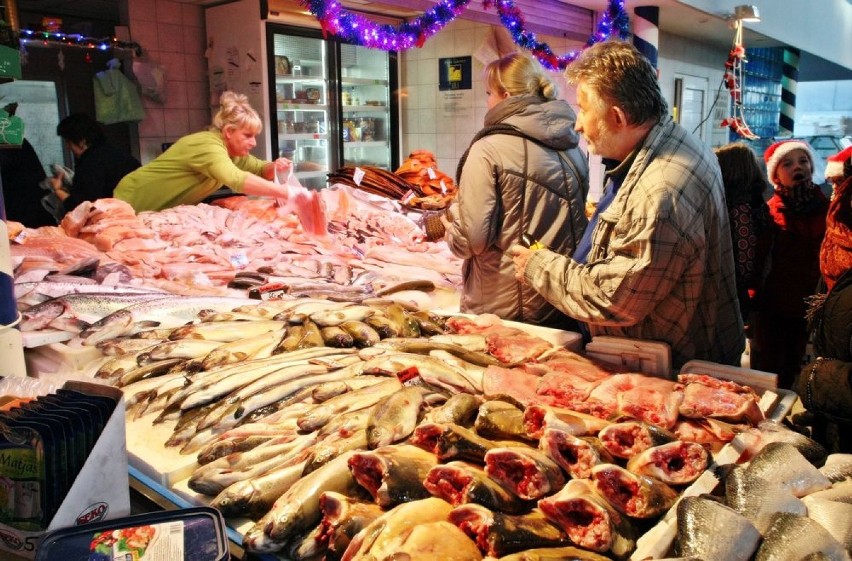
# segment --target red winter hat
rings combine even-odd
[[[849,169],[852,164],[852,146],[850,146],[836,154],[828,157],[825,173],[825,178],[830,181],[835,179],[842,178],[850,173]],[[846,168],[844,172],[844,163]]]
[[[767,172],[767,176],[770,182],[774,183],[774,173],[777,166],[786,155],[795,150],[801,150],[805,151],[809,158],[812,170],[814,167],[814,155],[808,143],[800,140],[786,140],[777,142],[769,146],[764,154]]]

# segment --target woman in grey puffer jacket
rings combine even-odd
[[[575,328],[573,321],[551,305],[535,291],[515,281],[513,261],[505,252],[512,244],[519,243],[525,233],[560,254],[572,254],[587,224],[584,208],[588,187],[588,158],[578,147],[579,136],[574,130],[575,113],[567,102],[557,99],[555,85],[537,62],[528,56],[513,53],[488,64],[485,72],[488,91],[488,108],[483,129],[475,137],[459,164],[457,175],[459,194],[448,214],[446,239],[452,252],[464,260],[461,311],[474,314],[493,313],[504,319],[567,329]]]

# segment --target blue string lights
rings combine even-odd
[[[142,55],[141,46],[137,43],[120,41],[113,37],[101,38],[86,37],[78,34],[67,34],[59,32],[37,31],[20,29],[20,42],[22,46],[65,46],[104,51],[111,50],[132,50],[137,57]]]
[[[431,37],[461,14],[467,7],[471,0],[443,0],[414,20],[395,26],[376,23],[363,16],[346,11],[337,0],[302,0],[302,4],[318,19],[324,36],[331,34],[349,43],[371,48],[399,51],[421,46]],[[539,42],[533,32],[527,30],[523,15],[512,0],[483,0],[483,5],[486,9],[495,8],[503,25],[510,33],[515,43],[523,49],[529,51],[549,70],[562,70],[580,55],[578,50],[560,56],[556,55],[548,44]],[[624,7],[624,0],[610,0],[594,34],[589,37],[586,46],[606,40],[615,33],[622,39],[629,37],[629,19]]]

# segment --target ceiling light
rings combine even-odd
[[[731,17],[731,19],[738,20],[745,22],[759,22],[760,18],[759,11],[757,7],[753,5],[739,5],[734,8],[734,12]]]

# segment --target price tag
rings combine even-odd
[[[26,241],[28,235],[26,230],[22,230],[19,233],[13,240],[15,243],[22,244]]]
[[[429,179],[436,179],[437,175],[433,167],[428,167],[427,172]]]
[[[357,186],[360,186],[363,179],[366,173],[364,170],[359,167],[356,167],[353,176],[353,180]]]
[[[409,204],[410,200],[415,197],[415,194],[413,190],[409,190],[402,197],[400,202],[403,204]]]
[[[448,194],[447,193],[447,188],[443,179],[440,182],[441,193],[444,195]]]

